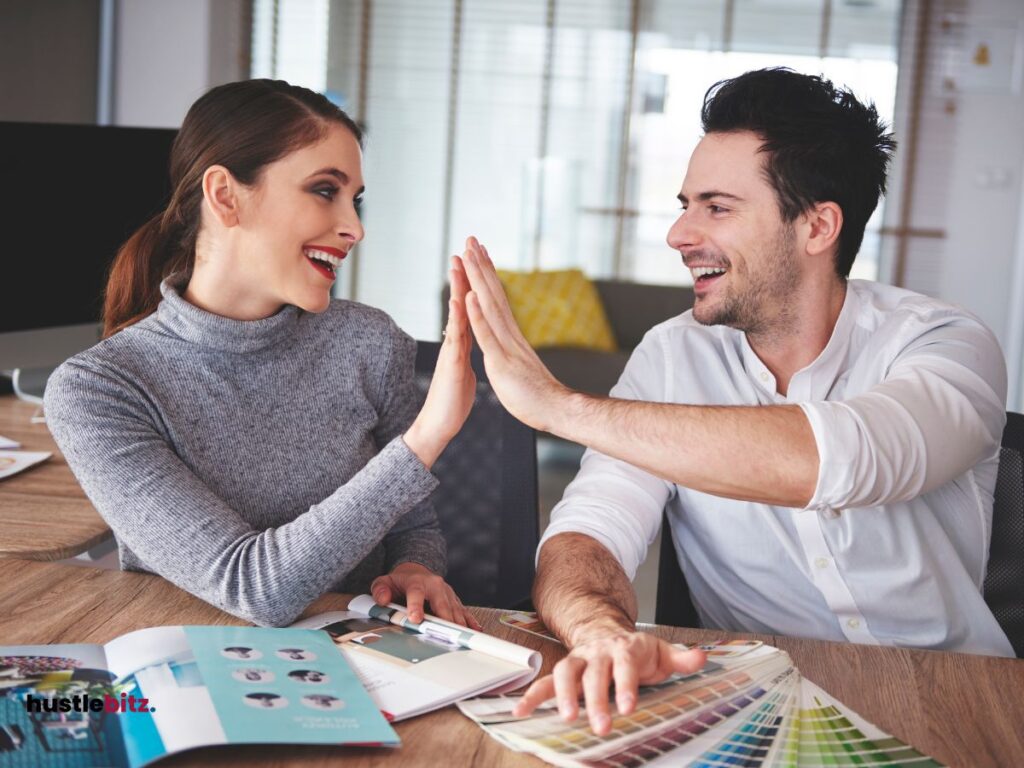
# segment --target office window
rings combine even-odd
[[[865,4],[848,0],[432,0],[258,0],[254,13],[253,72],[282,77],[326,91],[367,128],[367,238],[338,281],[337,292],[385,308],[411,335],[437,339],[447,261],[469,233],[479,236],[500,266],[519,269],[578,266],[593,276],[662,283],[687,283],[690,277],[663,240],[679,208],[675,200],[690,153],[700,137],[699,106],[711,83],[756,67],[782,65],[830,77],[874,103],[891,120],[896,95],[898,0]],[[879,259],[881,210],[870,224],[853,276],[875,277]],[[305,46],[295,46],[288,32],[300,19],[312,32]]]

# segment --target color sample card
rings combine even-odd
[[[500,617],[500,622],[505,625],[538,637],[560,643],[560,641],[544,624],[539,618],[535,612],[523,612],[504,614]]]
[[[705,651],[709,658],[723,659],[724,658],[735,658],[755,650],[763,645],[762,641],[748,640],[727,640],[704,644],[698,646],[701,650]]]
[[[673,767],[687,765],[709,768],[777,766],[796,768],[803,766],[852,766],[938,768],[941,764],[859,717],[801,675],[784,652],[756,641],[730,641],[702,646],[714,660],[694,675],[673,677],[661,684],[642,687],[636,710],[629,715],[613,714],[611,733],[598,737],[589,729],[585,714],[568,724],[550,706],[522,719],[510,715],[518,697],[483,699],[459,703],[460,709],[499,741],[514,750],[529,752],[554,765],[605,768]]]

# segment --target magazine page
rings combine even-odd
[[[363,595],[351,599],[349,610],[387,621],[396,625],[499,658],[530,669],[538,673],[542,663],[542,655],[538,652],[518,645],[427,614],[423,622],[415,623],[410,620],[404,607],[394,604],[383,606],[377,605],[371,596]]]
[[[28,645],[0,647],[0,762],[13,768],[54,768],[100,766],[116,766],[125,768],[129,765],[123,744],[119,720],[105,709],[109,699],[119,697],[102,646],[86,644],[64,644],[60,645]]]
[[[106,645],[106,657],[118,683],[124,707],[119,714],[129,764],[136,768],[168,754],[196,747],[230,743],[397,744],[398,739],[327,636],[319,632],[251,627],[185,627],[150,628],[125,635]]]
[[[340,651],[360,677],[367,691],[387,718],[396,721],[446,706],[460,699],[491,691],[519,687],[536,677],[535,669],[468,648],[446,634],[422,632],[354,611],[324,613],[299,622],[294,626],[326,630]]]

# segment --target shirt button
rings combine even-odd
[[[760,375],[760,377],[763,381],[767,382],[769,379],[769,375],[767,371],[762,371]]]
[[[856,629],[860,627],[860,622],[858,618],[852,618],[847,621],[847,626],[851,629]]]
[[[824,557],[818,557],[814,562],[816,567],[820,569],[827,568],[829,564],[829,560]]]

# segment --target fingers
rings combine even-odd
[[[579,682],[587,665],[587,661],[581,658],[570,655],[556,664],[552,674],[559,713],[565,721],[570,722],[576,719],[579,714]]]
[[[514,708],[512,714],[516,717],[525,717],[531,713],[544,702],[554,697],[555,693],[555,682],[551,674],[537,680],[528,688]],[[576,719],[574,716],[566,719]]]
[[[482,310],[494,332],[503,338],[518,331],[499,278],[490,260],[486,258],[476,242],[475,238],[470,238],[467,242],[467,249],[463,257],[463,263],[469,282],[472,295],[477,295]]]
[[[425,591],[421,583],[418,580],[408,584],[405,591],[406,601],[406,611],[411,621],[415,623],[421,623],[424,619],[424,609]]]
[[[472,629],[479,631],[483,631],[483,626],[469,610],[469,609],[463,606],[463,614],[466,620],[465,625]]]
[[[485,283],[489,289],[489,292],[495,303],[495,308],[501,311],[503,315],[507,315],[507,320],[512,320],[510,306],[503,286],[492,261],[483,245],[473,236],[467,239],[467,247],[473,256],[472,264],[478,267]]]
[[[439,580],[433,588],[427,591],[427,599],[429,603],[433,614],[442,619],[447,621],[458,622],[452,600],[451,590],[449,590],[444,582]]]
[[[614,658],[612,673],[615,689],[616,708],[620,714],[629,714],[635,709],[639,690],[639,677],[637,668],[629,654],[620,654]]]
[[[446,583],[443,585],[448,592],[453,614],[452,621],[475,630],[482,630],[482,626],[470,612],[462,602],[452,588]]]
[[[669,657],[668,659],[671,671],[684,674],[688,674],[696,671],[703,667],[706,662],[706,653],[698,648],[686,650],[670,646]]]
[[[391,578],[388,576],[381,576],[374,580],[371,586],[371,594],[377,604],[383,606],[393,601],[394,590]]]
[[[451,267],[449,273],[449,277],[451,288],[451,296],[459,300],[463,300],[466,294],[470,289],[469,283],[462,260],[456,256],[451,257]]]
[[[605,656],[601,656],[590,660],[583,675],[582,680],[586,709],[590,725],[593,732],[598,735],[606,735],[611,729],[611,719],[609,711],[609,689],[611,681],[612,660]]]
[[[468,318],[475,338],[485,356],[490,357],[504,356],[505,351],[501,343],[493,331],[489,320],[485,315],[481,307],[478,295],[475,290],[468,293],[466,306],[468,313]]]

